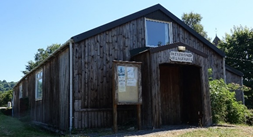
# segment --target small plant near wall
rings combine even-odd
[[[225,122],[236,124],[242,124],[246,122],[246,118],[253,114],[247,109],[247,107],[240,102],[237,102],[235,96],[235,92],[231,92],[231,91],[240,89],[246,91],[250,89],[246,87],[242,87],[237,84],[231,83],[233,84],[226,84],[223,79],[219,79],[221,80],[210,80],[209,82],[210,90],[211,104],[213,120],[214,123]]]
[[[158,47],[161,46],[162,46],[162,42],[160,40],[157,45]]]

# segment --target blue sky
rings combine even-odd
[[[0,80],[15,81],[19,81],[23,75],[21,71],[25,70],[25,66],[29,60],[33,60],[37,49],[46,47],[54,43],[64,44],[64,43],[73,36],[125,16],[159,3],[179,18],[181,18],[182,14],[191,12],[199,13],[203,17],[202,22],[203,26],[209,37],[214,38],[216,34],[215,28],[217,28],[217,35],[222,39],[225,35],[225,33],[230,33],[230,29],[232,29],[234,25],[237,26],[241,25],[251,28],[253,27],[253,20],[252,16],[253,10],[253,0],[245,0],[241,1],[237,0],[184,0],[127,0],[123,1],[117,0],[53,0],[23,0],[1,0],[0,4]]]

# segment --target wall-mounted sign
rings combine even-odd
[[[141,71],[140,73],[141,64],[140,62],[136,62],[120,61],[115,61],[113,62],[114,68],[114,83],[115,83],[113,87],[114,91],[115,100],[116,104],[141,104],[142,101],[141,96]]]
[[[118,128],[117,127],[117,105],[137,105],[137,109],[138,129],[142,128],[141,127],[141,113],[142,95],[141,74],[141,62],[120,61],[115,61],[114,59],[113,64],[113,130],[116,134]]]
[[[193,54],[191,53],[181,52],[175,51],[171,51],[170,54],[170,59],[171,61],[184,62],[192,62],[193,60]]]

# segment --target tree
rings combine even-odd
[[[252,89],[244,94],[248,97],[245,100],[246,107],[253,108],[253,57],[253,29],[250,29],[246,27],[241,27],[243,26],[235,27],[235,25],[232,31],[231,29],[231,34],[227,34],[225,35],[225,39],[218,44],[218,47],[225,52],[226,56],[226,64],[227,64],[243,72],[244,74],[243,81],[244,85],[251,88]]]
[[[31,60],[27,62],[29,63],[26,65],[26,70],[21,72],[23,72],[23,74],[27,74],[33,69],[39,65],[41,63],[54,52],[60,47],[60,44],[53,44],[49,46],[48,46],[46,50],[45,50],[42,48],[38,49],[37,53],[35,55],[34,60],[36,61]]]
[[[201,15],[197,13],[190,12],[189,14],[185,13],[182,16],[182,21],[190,27],[201,35],[205,38],[210,41],[212,39],[208,38],[207,33],[208,32],[204,31],[204,28],[202,24],[200,23],[202,19]]]
[[[7,106],[9,100],[10,102],[12,99],[12,90],[8,90],[10,91],[7,91],[3,93],[0,94],[0,107],[5,106]]]
[[[3,93],[9,90],[12,90],[14,86],[16,83],[12,81],[13,82],[8,82],[5,80],[1,81],[0,79],[0,93]]]

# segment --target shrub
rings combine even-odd
[[[240,86],[235,84],[226,84],[223,79],[219,79],[221,80],[213,80],[209,82],[210,88],[210,94],[212,111],[213,121],[215,123],[224,122],[235,123],[237,124],[246,122],[246,115],[250,113],[249,112],[247,109],[247,107],[239,102],[236,101],[235,96],[235,92],[231,92],[231,90],[235,90],[239,88],[240,88]]]
[[[249,112],[247,116],[246,117],[246,124],[251,125],[252,127],[253,123],[253,109],[249,110]]]

